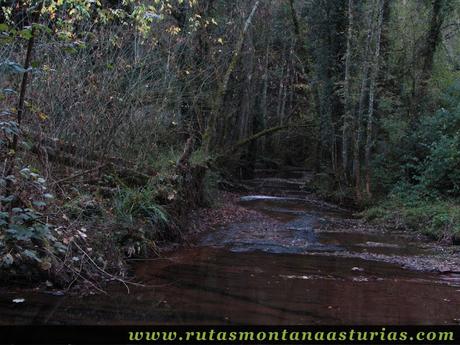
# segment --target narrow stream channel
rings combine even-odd
[[[219,324],[455,324],[460,322],[460,277],[412,271],[393,264],[337,255],[344,251],[355,253],[374,253],[392,255],[423,256],[426,249],[397,236],[335,232],[317,233],[314,227],[332,217],[352,217],[347,212],[306,202],[296,188],[288,189],[296,182],[267,178],[253,182],[260,194],[242,197],[240,205],[263,212],[277,221],[276,226],[266,227],[255,222],[233,224],[199,236],[193,246],[177,250],[163,258],[139,263],[135,266],[136,278],[147,286],[132,288],[129,294],[120,286],[112,288],[107,296],[100,295],[81,298],[32,293],[1,292],[0,297],[0,324]],[[25,298],[25,303],[15,304],[11,301],[18,297]]]

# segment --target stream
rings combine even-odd
[[[350,233],[331,230],[325,232],[317,231],[318,227],[332,219],[352,219],[351,213],[332,205],[310,202],[301,189],[306,177],[301,173],[288,177],[263,177],[247,182],[254,192],[242,197],[239,203],[244,207],[261,212],[275,222],[270,227],[258,221],[236,223],[221,227],[213,231],[196,235],[191,244],[170,252],[161,258],[137,262],[134,267],[136,279],[146,287],[130,287],[130,293],[119,284],[109,289],[108,294],[82,297],[68,296],[54,296],[47,293],[6,291],[0,293],[0,324],[265,324],[456,324],[460,323],[460,275],[424,272],[407,269],[397,264],[368,259],[366,255],[421,257],[428,254],[429,249],[403,236],[371,233]],[[14,298],[25,298],[24,303],[12,303]]]

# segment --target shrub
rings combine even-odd
[[[414,188],[418,194],[435,197],[439,196],[454,197],[460,196],[460,81],[453,84],[442,96],[442,107],[434,113],[425,114],[418,119],[414,119],[409,123],[403,120],[401,116],[391,116],[382,120],[381,126],[387,137],[387,145],[379,147],[373,163],[374,169],[374,177],[382,192],[386,193],[401,189],[401,180],[405,185],[406,194],[410,188]]]
[[[165,231],[170,224],[170,217],[164,208],[158,204],[156,199],[158,191],[150,186],[139,188],[126,188],[120,189],[114,199],[114,210],[117,222],[117,229],[115,232],[116,240],[124,249],[128,256],[137,255],[145,255],[149,249],[155,251],[157,248],[156,241],[160,240],[164,235]]]
[[[181,154],[180,150],[173,147],[166,147],[160,150],[155,154],[150,157],[147,162],[159,175],[166,175],[172,171],[175,167],[178,160]]]
[[[215,200],[217,199],[218,189],[219,184],[222,180],[220,174],[216,172],[210,171],[208,170],[205,175],[203,183],[203,191],[205,204],[208,206],[211,206],[215,204]]]
[[[156,190],[151,187],[144,187],[140,188],[125,188],[120,190],[115,198],[115,212],[118,219],[124,223],[133,223],[136,218],[142,217],[148,220],[153,225],[162,226],[168,224],[168,216],[165,210],[161,206],[156,204]]]
[[[48,224],[42,213],[46,208],[52,196],[47,191],[45,184],[46,180],[27,166],[16,175],[5,176],[0,178],[0,185],[9,193],[0,197],[1,208],[0,213],[0,268],[9,270],[13,274],[26,263],[31,267],[38,267],[43,270],[49,270],[52,266],[54,255],[65,252],[66,248],[53,234],[52,225]]]
[[[411,194],[400,194],[393,194],[383,202],[378,205],[368,209],[362,213],[366,220],[371,221],[377,221],[392,227],[401,228],[421,233],[438,240],[442,240],[450,243],[458,239],[460,232],[460,206],[454,201],[430,198],[425,198]]]

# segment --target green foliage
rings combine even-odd
[[[361,214],[369,221],[378,221],[391,227],[403,228],[422,233],[435,239],[451,242],[460,237],[460,206],[454,201],[425,198],[421,197],[415,193],[409,194],[394,194],[377,206],[368,209]]]
[[[203,148],[198,149],[200,150],[195,150],[192,154],[190,159],[190,163],[193,165],[206,165],[206,164],[210,159],[209,155],[207,154]]]
[[[205,202],[208,206],[211,206],[215,204],[215,200],[217,200],[218,187],[220,180],[221,182],[221,177],[219,173],[212,171],[208,170],[206,173],[203,183],[203,191]]]
[[[390,193],[383,202],[365,211],[366,218],[370,220],[376,219],[421,232],[438,239],[446,238],[450,239],[458,238],[460,230],[460,209],[457,198],[460,197],[460,81],[455,81],[442,95],[440,102],[440,110],[422,115],[418,121],[409,121],[397,116],[388,117],[382,121],[382,127],[387,134],[387,147],[378,154],[374,160],[374,178],[379,184],[381,191]]]
[[[4,61],[0,62],[0,72],[5,73],[11,73],[20,74],[31,71],[32,69],[33,68],[25,69],[19,63],[7,60]]]
[[[141,217],[149,221],[152,225],[156,225],[161,227],[167,225],[169,221],[168,215],[164,208],[157,204],[156,198],[158,191],[154,188],[147,186],[148,187],[134,188],[136,189],[127,188],[121,189],[116,196],[114,202],[114,208],[115,214],[120,221],[124,223],[134,223],[135,219]]]
[[[315,192],[320,197],[330,201],[342,204],[352,205],[352,201],[350,197],[353,193],[353,191],[349,185],[344,184],[331,172],[327,173],[325,172],[321,172],[314,175],[312,181],[308,183],[305,187],[307,190],[311,190]]]
[[[456,81],[443,96],[444,107],[433,115],[423,117],[419,128],[414,139],[418,141],[422,155],[419,163],[415,167],[418,175],[416,180],[421,186],[429,191],[455,197],[460,196],[460,131],[460,82]]]
[[[418,193],[430,196],[441,196],[456,197],[460,195],[460,82],[455,82],[444,94],[442,100],[443,107],[433,114],[427,114],[422,116],[419,121],[410,123],[396,116],[386,118],[382,123],[382,128],[388,137],[387,145],[375,158],[373,163],[375,172],[374,177],[384,193],[395,189],[400,190],[403,184],[406,192],[413,187]]]
[[[444,135],[430,146],[430,153],[421,166],[421,170],[418,179],[419,183],[429,191],[437,191],[447,195],[460,196],[460,136],[456,135],[451,137]]]
[[[159,151],[154,155],[150,156],[148,163],[151,167],[161,175],[166,175],[174,169],[181,154],[180,150],[173,147],[165,148]]]
[[[137,255],[145,255],[150,250],[156,251],[156,242],[165,236],[165,232],[171,225],[171,220],[169,215],[165,209],[159,205],[156,199],[159,191],[154,188],[147,186],[140,188],[124,188],[119,190],[113,201],[114,207],[113,209],[117,220],[117,229],[115,232],[116,240],[128,256]]]
[[[48,206],[48,202],[53,198],[51,194],[47,193],[44,179],[29,168],[23,168],[17,176],[8,176],[0,178],[0,185],[11,193],[0,197],[1,208],[0,215],[0,268],[14,270],[24,263],[29,263],[33,266],[38,266],[44,270],[51,269],[52,256],[65,252],[66,248],[62,243],[57,240],[53,233],[51,225],[47,223],[41,212]]]
[[[95,216],[97,217],[102,215],[102,209],[99,203],[95,200],[91,194],[84,193],[80,193],[77,191],[78,193],[70,198],[70,200],[63,205],[63,209],[66,215],[74,219],[90,219]]]
[[[19,134],[19,128],[16,121],[0,121],[0,133],[1,131],[0,140],[0,148],[2,147],[6,147],[8,143],[12,142],[14,136]]]

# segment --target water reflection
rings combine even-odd
[[[129,295],[119,284],[110,288],[107,296],[101,295],[82,298],[53,296],[32,291],[0,292],[0,324],[244,324],[434,324],[455,323],[460,317],[460,277],[454,274],[442,276],[405,270],[395,265],[331,255],[320,255],[322,250],[336,251],[345,249],[358,252],[371,251],[377,253],[415,255],[424,251],[400,238],[338,233],[315,234],[314,229],[322,209],[304,204],[298,200],[264,199],[259,197],[245,200],[249,207],[263,209],[282,223],[258,234],[256,223],[236,224],[204,236],[197,247],[182,249],[170,254],[163,260],[140,262],[134,267],[136,278],[146,286],[132,288]],[[324,214],[344,217],[343,212],[325,209]],[[11,301],[18,297],[26,298],[24,303],[16,304]],[[243,244],[247,250],[234,250]],[[317,250],[316,255],[308,255]]]

